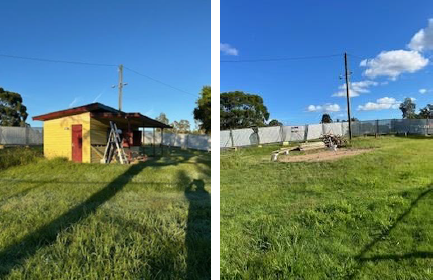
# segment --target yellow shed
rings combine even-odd
[[[114,122],[122,132],[124,146],[130,149],[142,145],[142,134],[139,128],[170,128],[170,126],[145,116],[139,113],[128,113],[120,111],[100,103],[94,103],[86,105],[50,113],[33,117],[33,120],[37,120],[44,121],[43,139],[44,155],[47,158],[64,157],[76,162],[97,163],[102,159],[109,135],[110,127],[110,121]]]

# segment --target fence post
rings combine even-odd
[[[186,138],[184,139],[186,139],[185,144],[185,148],[188,149],[189,143],[189,134],[186,134]]]
[[[307,124],[305,124],[304,137],[304,142],[307,142],[308,138],[309,125]]]
[[[25,144],[26,146],[29,145],[29,131],[27,126],[23,127],[25,128]]]
[[[284,126],[280,125],[280,129],[281,143],[283,144],[285,139],[283,133],[283,127]]]
[[[234,147],[234,141],[233,136],[232,129],[230,129],[230,133],[231,147]]]
[[[155,128],[153,128],[153,156],[156,157],[155,141]]]
[[[379,133],[379,120],[376,120],[376,133],[375,137],[377,137]]]

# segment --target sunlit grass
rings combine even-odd
[[[170,156],[152,159],[144,164],[126,166],[122,165],[78,164],[59,159],[53,160],[40,159],[26,165],[21,165],[0,170],[0,278],[16,279],[210,279],[210,154],[174,149]]]
[[[243,278],[286,279],[432,279],[432,139],[388,137],[372,138],[356,138],[352,144],[353,148],[375,148],[372,152],[331,162],[295,163],[270,162],[270,153],[278,146],[271,146],[242,149],[236,152],[223,152],[221,160],[221,275],[223,279]]]

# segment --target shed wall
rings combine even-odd
[[[44,121],[44,156],[47,158],[64,157],[72,161],[72,148],[71,144],[72,138],[72,125],[78,124],[82,124],[82,135],[83,139],[82,146],[82,161],[87,163],[91,162],[90,135],[90,112],[80,114],[51,120]]]

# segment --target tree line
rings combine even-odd
[[[283,124],[275,119],[269,121],[270,113],[265,105],[262,97],[256,94],[251,94],[240,91],[233,91],[231,92],[223,92],[220,96],[220,129],[223,130],[252,127],[279,126]],[[419,113],[415,113],[416,105],[412,98],[405,98],[405,100],[398,106],[402,113],[402,117],[406,119],[420,119],[433,118],[433,104],[428,104],[420,109]],[[325,113],[320,119],[320,123],[330,123],[334,122],[329,114]],[[358,121],[358,119],[352,116],[351,121]],[[338,118],[336,121],[341,122]],[[348,120],[340,120],[344,122]]]
[[[189,121],[185,119],[182,119],[178,121],[174,120],[172,123],[167,117],[166,114],[162,112],[156,119],[157,120],[173,127],[170,129],[165,129],[166,132],[181,133],[206,134],[211,134],[211,86],[204,86],[202,89],[196,102],[196,106],[193,111],[193,113],[195,124],[195,128],[191,130],[191,125]]]
[[[211,130],[211,86],[204,86],[202,89],[196,102],[196,106],[193,111],[194,120],[197,128],[193,130],[191,130],[189,121],[184,119],[170,123],[165,113],[161,113],[156,119],[166,124],[170,124],[173,128],[167,130],[178,133],[196,133],[201,134],[205,133],[210,134]],[[7,91],[0,87],[0,126],[30,126],[26,121],[28,116],[27,107],[23,105],[23,98],[19,93]]]

